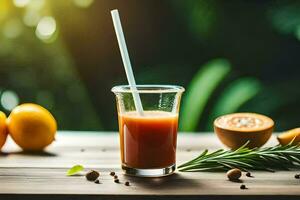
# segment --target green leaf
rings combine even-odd
[[[300,146],[296,145],[294,146],[290,144],[284,146],[278,145],[272,147],[258,148],[250,149],[246,147],[247,143],[235,151],[229,150],[219,150],[209,153],[205,150],[202,154],[194,159],[179,166],[177,170],[181,171],[225,171],[234,168],[238,168],[244,171],[255,170],[273,171],[280,170],[300,169]]]
[[[221,115],[222,115],[235,112],[244,104],[251,99],[258,93],[261,88],[261,84],[260,83],[257,79],[253,78],[242,78],[233,82],[226,88],[225,89],[220,97],[219,97],[217,102],[212,111],[212,113],[208,122],[207,126],[207,130],[212,130],[212,128],[213,120],[217,117]]]
[[[67,171],[67,176],[71,176],[76,174],[84,170],[84,167],[81,165],[76,165],[74,166]]]
[[[195,131],[205,106],[211,95],[215,89],[230,71],[230,65],[228,61],[224,59],[214,59],[203,66],[197,73],[192,80],[190,84],[187,88],[186,94],[183,102],[181,116],[181,127],[180,127],[182,131]]]

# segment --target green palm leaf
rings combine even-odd
[[[193,131],[197,128],[197,124],[200,118],[206,104],[214,90],[229,72],[230,70],[230,65],[228,61],[224,59],[214,59],[203,66],[197,73],[194,77],[187,89],[185,98],[183,102],[181,116],[181,127],[180,127],[182,131]]]

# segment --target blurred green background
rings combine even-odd
[[[11,109],[20,103],[33,102],[40,104],[50,110],[58,121],[59,129],[76,130],[117,130],[117,119],[114,96],[110,91],[112,86],[127,83],[109,11],[116,8],[119,10],[137,82],[141,84],[175,84],[184,86],[187,90],[183,98],[180,125],[181,131],[211,131],[213,118],[226,113],[245,111],[265,114],[276,120],[276,130],[280,131],[300,126],[300,1],[278,1],[272,0],[260,1],[234,0],[230,1],[212,0],[208,1],[202,0],[134,0],[0,0],[0,108],[9,115]]]

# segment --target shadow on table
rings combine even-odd
[[[23,151],[19,151],[17,152],[0,152],[0,156],[16,155],[32,156],[47,157],[54,157],[58,155],[56,154],[51,152],[43,151],[39,152]]]
[[[188,189],[198,187],[196,188],[201,188],[201,183],[197,182],[197,181],[190,178],[188,178],[179,173],[173,173],[175,174],[169,176],[163,177],[153,178],[149,178],[126,176],[126,178],[134,184],[137,184],[145,188],[153,189],[157,189],[161,190],[168,189]]]

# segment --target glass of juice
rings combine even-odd
[[[135,92],[139,94],[143,109],[142,113],[137,113],[135,106],[131,88],[127,85],[113,87],[112,91],[116,95],[118,115],[121,154],[122,168],[126,173],[124,174],[147,177],[156,177],[169,175],[173,173],[176,167],[176,146],[177,140],[178,118],[181,96],[184,91],[184,87],[169,85],[138,85]]]

